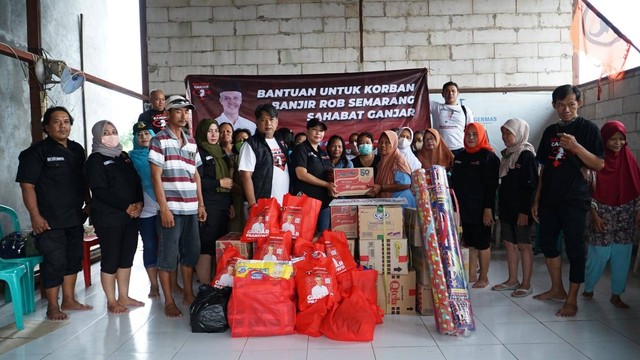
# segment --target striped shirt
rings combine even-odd
[[[182,149],[178,139],[174,133],[167,127],[152,138],[149,149],[149,162],[152,164],[162,168],[161,180],[168,206],[172,213],[176,215],[190,215],[197,214],[198,207],[197,188],[195,177],[197,167],[201,165],[201,159],[195,141],[182,130],[183,136],[186,142]]]

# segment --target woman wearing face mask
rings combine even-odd
[[[408,127],[404,127],[399,129],[398,134],[398,149],[407,161],[410,167],[412,172],[422,167],[421,163],[411,150],[411,144],[413,140],[414,135],[412,130]]]
[[[426,169],[434,165],[439,165],[444,167],[450,171],[453,165],[454,156],[447,146],[443,140],[442,142],[439,132],[433,128],[428,128],[424,133],[424,143],[418,154],[418,158],[425,169]]]
[[[96,123],[92,129],[93,140],[92,145],[92,153],[87,160],[85,170],[88,183],[93,199],[91,216],[101,247],[101,283],[107,299],[107,308],[110,313],[119,314],[128,312],[127,306],[144,306],[144,303],[129,297],[129,286],[131,270],[138,240],[139,219],[143,206],[143,193],[140,179],[127,153],[123,152],[115,126],[109,121],[103,120]],[[119,293],[116,299],[116,285]]]
[[[231,177],[229,160],[219,143],[220,135],[217,121],[210,119],[204,119],[199,122],[195,135],[195,139],[203,163],[198,169],[201,180],[204,205],[208,216],[205,222],[200,228],[201,251],[196,268],[196,273],[199,281],[204,284],[208,284],[212,278],[211,273],[214,262],[215,248],[215,241],[228,232],[229,219],[235,217],[235,210],[231,205],[231,191],[233,184]]]
[[[417,158],[419,152],[422,148],[424,144],[424,135],[425,131],[424,130],[420,130],[415,132],[411,146],[411,150]]]
[[[247,216],[245,212],[245,199],[240,176],[238,169],[240,149],[244,143],[251,135],[250,131],[247,129],[241,128],[235,130],[233,133],[233,154],[229,157],[233,171],[233,187],[231,192],[232,198],[232,203],[235,213],[235,217],[229,221],[229,232],[242,232],[244,228]]]
[[[374,170],[374,176],[375,178],[376,169],[380,161],[380,157],[373,152],[373,135],[368,132],[363,132],[358,135],[358,149],[359,155],[352,160],[353,165],[355,168],[368,167],[372,167]]]

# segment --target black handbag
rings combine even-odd
[[[33,231],[16,231],[5,236],[0,242],[0,258],[9,259],[22,258],[42,255],[35,245],[36,237]]]

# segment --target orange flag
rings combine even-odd
[[[595,12],[582,1],[576,1],[576,7],[574,14],[570,32],[574,53],[583,52],[589,57],[598,61],[602,69],[602,76],[606,75],[613,79],[622,71],[626,62],[630,49],[631,44],[624,40],[600,17],[600,13],[596,11]]]

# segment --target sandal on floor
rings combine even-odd
[[[533,290],[531,286],[529,289],[520,288],[515,290],[511,295],[512,297],[517,298],[521,298],[526,297],[532,294]]]
[[[518,281],[516,284],[510,285],[506,283],[499,284],[492,287],[491,290],[496,291],[503,291],[516,290],[519,288],[520,284]]]

